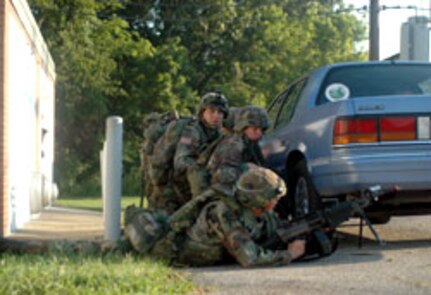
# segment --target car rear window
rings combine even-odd
[[[319,98],[319,104],[347,99],[374,96],[401,95],[418,95],[431,94],[431,65],[413,65],[391,64],[383,65],[351,66],[340,67],[332,69],[327,75],[321,87]]]

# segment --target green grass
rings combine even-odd
[[[112,253],[108,254],[96,253],[78,254],[66,251],[44,255],[23,255],[7,253],[0,254],[0,294],[95,294],[195,294],[203,292],[186,277],[185,273],[173,269],[161,262],[130,253]],[[102,211],[102,199],[98,197],[65,197],[57,199],[54,205],[63,207]],[[139,207],[140,197],[122,197],[121,202],[122,212],[129,205],[134,204]]]
[[[102,211],[103,206],[102,197],[61,197],[54,202],[55,206],[71,208],[83,209],[87,210]],[[133,204],[139,207],[140,201],[140,197],[136,196],[123,196],[121,199],[121,222],[123,222],[124,211],[126,207]],[[144,206],[146,206],[146,203],[144,199]]]
[[[65,207],[83,209],[102,211],[103,203],[101,197],[62,197],[58,199],[54,203],[56,206]],[[123,196],[121,199],[121,207],[123,211],[127,206],[134,204],[139,207],[140,201],[140,197],[134,196]]]
[[[46,256],[32,255],[22,255],[2,254],[0,258],[0,294],[178,294],[199,293],[192,283],[180,273],[171,269],[160,262],[150,260],[129,254],[89,255],[50,255]]]

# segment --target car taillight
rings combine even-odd
[[[416,127],[416,117],[381,117],[380,120],[380,137],[381,141],[396,141],[415,140],[417,136],[416,133],[417,128]]]
[[[423,116],[419,116],[417,120],[418,140],[429,140],[431,137],[431,130],[430,125],[431,127],[430,120],[431,122],[430,117]]]
[[[334,126],[333,135],[334,133],[333,144],[338,145],[353,143],[366,143],[379,142],[400,141],[431,140],[431,118],[428,116],[377,116],[375,117],[367,117],[363,118],[359,117],[346,117],[337,119]]]
[[[378,140],[377,123],[377,118],[341,118],[336,120],[334,128],[334,134],[333,143],[336,144],[362,143],[366,143],[375,142]]]

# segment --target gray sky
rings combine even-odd
[[[400,52],[400,36],[401,24],[407,21],[408,17],[417,15],[420,16],[424,15],[430,17],[430,10],[398,9],[387,9],[385,10],[381,10],[379,16],[380,38],[380,59],[383,59],[392,55]],[[379,0],[380,7],[384,5],[389,7],[394,6],[416,6],[423,9],[429,9],[431,0]],[[347,4],[351,4],[356,7],[361,7],[365,5],[369,5],[370,0],[343,0]],[[358,14],[358,17],[364,19],[368,26],[368,19],[369,15],[366,11]],[[359,45],[365,48],[369,47],[367,41],[366,43]]]

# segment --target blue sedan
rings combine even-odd
[[[319,208],[325,202],[361,196],[361,193],[373,187],[379,187],[384,193],[380,198],[374,200],[368,210],[375,221],[388,221],[390,215],[431,213],[431,144],[430,135],[431,99],[431,63],[426,63],[389,61],[378,62],[339,63],[320,68],[294,82],[273,100],[268,109],[272,126],[263,142],[262,148],[267,157],[267,164],[286,179],[289,189],[287,203],[281,205],[279,211],[295,215]]]

